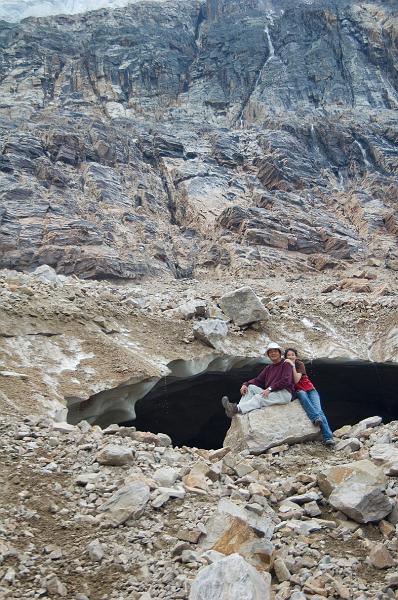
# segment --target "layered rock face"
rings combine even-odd
[[[82,15],[28,19],[19,24],[0,22],[0,142],[0,267],[30,270],[46,262],[62,273],[99,278],[139,278],[158,275],[182,278],[215,273],[262,277],[274,268],[301,271],[342,266],[346,262],[375,258],[388,268],[397,269],[396,237],[398,228],[394,207],[398,191],[398,51],[398,22],[393,2],[320,1],[312,3],[283,0],[138,1],[126,7],[100,10]]]

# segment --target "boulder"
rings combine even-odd
[[[319,429],[314,426],[308,418],[299,401],[296,400],[288,404],[282,405],[274,405],[250,412],[244,415],[238,415],[234,416],[224,441],[224,446],[228,446],[236,452],[247,450],[252,454],[261,454],[273,447],[283,444],[291,444],[313,440],[319,437]]]
[[[205,463],[199,460],[192,468],[189,473],[182,478],[184,485],[190,488],[197,488],[208,492],[208,484],[206,478],[207,473],[209,470],[209,466]]]
[[[63,282],[66,278],[62,276],[57,275],[56,271],[52,267],[48,265],[42,265],[33,270],[33,275],[42,281],[51,283],[60,285],[59,284]]]
[[[120,466],[132,463],[133,455],[131,449],[126,447],[115,445],[107,445],[98,453],[97,458],[98,463],[103,465],[116,466]]]
[[[271,540],[274,529],[271,516],[260,516],[236,504],[227,498],[222,498],[219,502],[216,510],[206,524],[206,535],[202,538],[200,545],[202,549],[216,551],[226,555],[238,553],[259,570],[268,572],[272,565],[273,547]]]
[[[258,297],[251,288],[247,286],[238,289],[223,296],[219,299],[219,305],[223,312],[238,326],[243,326],[266,319],[268,317],[268,313]]]
[[[238,554],[233,554],[201,569],[198,573],[192,585],[189,597],[189,600],[225,600],[230,599],[249,600],[271,600],[271,579],[270,575],[266,574],[261,575]]]
[[[359,450],[361,446],[361,442],[356,438],[350,438],[352,437],[345,439],[341,440],[336,444],[335,449],[337,451],[341,451],[349,453],[349,452],[353,452]]]
[[[391,502],[380,488],[364,483],[347,479],[344,483],[336,487],[329,498],[330,505],[339,510],[355,521],[361,523],[367,523],[381,520],[391,512],[392,508]]]
[[[103,504],[99,507],[99,511],[104,514],[104,520],[111,526],[116,527],[130,519],[134,519],[141,516],[149,499],[150,493],[149,486],[139,481],[137,481],[122,487],[116,492]]]
[[[194,325],[193,330],[194,337],[205,344],[213,348],[222,350],[222,343],[228,333],[228,325],[223,321],[219,319],[207,319],[199,322]]]
[[[394,566],[395,562],[389,551],[384,544],[378,543],[373,546],[370,552],[369,557],[369,561],[372,566],[378,569],[385,569]]]
[[[381,468],[374,464],[369,460],[365,459],[337,466],[330,466],[323,469],[318,473],[318,485],[323,493],[328,496],[339,486],[348,481],[352,484],[361,483],[371,486],[385,487],[387,480]]]
[[[379,416],[373,416],[367,418],[360,421],[355,425],[351,428],[348,434],[348,437],[358,437],[363,432],[369,429],[376,427],[382,423],[382,418]]]
[[[169,487],[173,486],[178,478],[178,471],[170,466],[165,466],[156,470],[153,475],[153,478],[156,483],[161,486]]]
[[[391,444],[383,443],[376,443],[370,450],[369,454],[372,459],[379,465],[383,466],[384,470],[389,472],[392,468],[392,472],[394,472],[394,465],[398,465],[398,447]]]

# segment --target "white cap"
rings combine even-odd
[[[271,342],[270,342],[267,347],[266,349],[266,353],[268,356],[268,352],[271,350],[275,349],[280,351],[282,355],[283,351],[283,350],[277,343]]]

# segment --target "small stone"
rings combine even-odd
[[[153,474],[153,478],[155,482],[162,486],[169,487],[173,486],[178,477],[178,472],[174,468],[167,466],[157,469]]]
[[[305,514],[311,517],[316,517],[320,515],[322,511],[320,509],[318,505],[314,500],[313,502],[309,502],[304,504],[303,506]]]
[[[176,537],[180,540],[188,542],[193,544],[197,544],[203,532],[198,529],[187,530],[185,529],[180,529],[177,533]]]
[[[391,523],[387,521],[383,520],[379,522],[379,528],[381,532],[385,537],[389,538],[395,535],[395,526]]]
[[[149,499],[150,494],[150,490],[148,486],[140,481],[136,481],[121,488],[110,497],[105,503],[100,506],[98,510],[104,514],[105,520],[111,526],[116,527],[121,524],[130,519],[135,519],[141,516]]]
[[[126,447],[115,445],[108,445],[103,448],[97,455],[97,460],[99,464],[113,466],[122,466],[131,463],[133,459],[133,455],[131,449]]]
[[[68,423],[65,422],[61,423],[54,423],[53,428],[53,430],[62,433],[66,433],[66,434],[75,432],[77,430],[76,426],[75,426]]]
[[[369,561],[371,565],[378,569],[383,569],[388,568],[394,566],[395,562],[387,548],[382,544],[375,544],[372,549],[369,556]]]
[[[274,567],[275,574],[279,582],[281,583],[290,579],[291,575],[291,574],[282,558],[277,558],[275,559],[273,567]]]
[[[359,450],[361,446],[361,442],[356,438],[347,438],[340,441],[336,444],[335,449],[337,451],[347,451],[351,452]]]
[[[66,586],[62,583],[56,575],[50,575],[45,581],[45,587],[49,595],[52,596],[52,595],[56,596],[67,597],[67,590]]]
[[[100,543],[98,539],[96,539],[92,541],[86,546],[86,548],[90,558],[93,562],[100,562],[103,558],[105,554],[103,545]]]
[[[2,580],[3,581],[6,583],[11,584],[13,584],[15,580],[16,574],[15,570],[11,567],[8,567],[8,568]]]
[[[398,587],[398,573],[390,573],[386,575],[385,580],[386,584],[391,587]]]

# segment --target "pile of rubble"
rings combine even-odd
[[[20,422],[1,419],[1,462],[0,597],[18,599],[63,597],[78,600],[220,599],[229,598],[292,600],[355,600],[398,599],[398,503],[398,421],[383,426],[377,416],[337,431],[338,445],[332,453],[317,441],[290,446],[283,443],[259,455],[223,448],[211,451],[185,447],[173,448],[169,437],[114,425],[105,430],[82,421],[78,426],[56,423],[44,417],[28,417]]]

